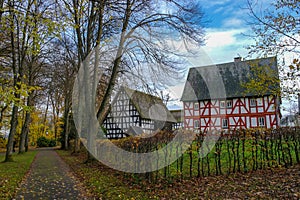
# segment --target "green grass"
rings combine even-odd
[[[238,149],[236,142],[234,150],[236,157],[234,170],[234,157],[232,149],[233,142],[229,142],[229,148],[227,145],[226,141],[223,141],[220,157],[222,174],[226,174],[233,173],[238,171],[238,168],[242,172],[252,171],[258,169],[265,169],[271,167],[278,167],[283,166],[285,162],[289,162],[289,158],[287,153],[285,150],[283,160],[282,154],[282,150],[279,151],[276,147],[275,143],[279,140],[273,140],[273,146],[271,149],[271,142],[269,141],[267,142],[268,154],[268,160],[266,160],[266,152],[262,152],[262,149],[264,149],[264,143],[258,143],[256,146],[253,140],[246,140],[245,143],[244,159],[245,159],[246,168],[244,168],[243,158],[242,151],[243,153],[242,144],[241,140]],[[167,170],[168,170],[167,177],[170,178],[178,178],[180,175],[182,173],[182,176],[186,178],[190,176],[190,156],[187,152],[183,154],[183,163],[182,172],[178,168],[180,165],[180,159],[179,159],[170,165]],[[203,176],[202,172],[204,172],[204,176],[213,175],[217,175],[216,166],[216,146],[214,146],[207,156],[201,159],[200,160],[200,175]],[[195,177],[198,175],[198,162],[199,152],[196,148],[196,143],[193,143],[192,149],[192,176]],[[293,164],[297,164],[296,157],[296,153],[291,141],[288,141],[290,146],[291,158]],[[282,148],[287,150],[288,146],[286,142],[282,142]],[[161,177],[164,173],[164,169],[162,169],[158,172]],[[256,150],[257,152],[257,160],[256,157]],[[239,153],[237,156],[237,150]]]
[[[26,173],[29,169],[32,162],[37,152],[35,151],[29,151],[28,153],[15,155],[13,157],[14,162],[1,162],[4,161],[5,155],[0,155],[0,199],[9,199],[13,198],[16,190],[18,186],[21,182]]]

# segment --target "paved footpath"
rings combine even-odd
[[[45,148],[43,149],[39,149],[35,159],[32,164],[29,172],[26,176],[21,185],[19,190],[17,192],[15,199],[21,199],[30,200],[41,199],[45,200],[49,199],[87,199],[83,193],[84,193],[82,189],[79,185],[77,180],[72,175],[70,168],[67,165],[56,153],[53,148]]]

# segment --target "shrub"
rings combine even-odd
[[[54,139],[50,139],[52,140],[49,140],[49,147],[55,147],[56,145],[56,141]]]
[[[52,139],[47,139],[46,137],[42,136],[43,137],[38,138],[37,142],[37,146],[40,147],[55,147],[56,145],[56,140]]]

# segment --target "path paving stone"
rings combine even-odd
[[[49,199],[88,199],[85,195],[77,180],[72,175],[72,173],[70,169],[67,165],[57,154],[52,148],[45,148],[39,150],[29,172],[17,192],[15,199],[21,199],[30,200],[41,199],[45,200]]]

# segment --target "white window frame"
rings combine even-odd
[[[262,106],[263,104],[264,99],[262,98],[258,98],[256,102],[257,106]]]
[[[228,129],[229,125],[229,120],[226,118],[222,118],[222,128],[224,129]]]
[[[226,103],[226,107],[228,108],[232,108],[233,106],[233,100],[227,100]]]
[[[265,125],[265,118],[263,117],[259,117],[258,120],[258,124],[260,127],[264,127]]]
[[[195,103],[194,104],[194,110],[199,110],[199,103],[197,102]]]
[[[225,108],[225,103],[227,102],[223,100],[221,101],[220,102],[220,108]]]
[[[250,107],[256,107],[257,105],[257,100],[255,98],[251,98],[250,101]]]
[[[196,129],[200,128],[200,120],[194,120],[194,128],[198,128]],[[199,124],[198,125],[198,126],[195,125]]]

